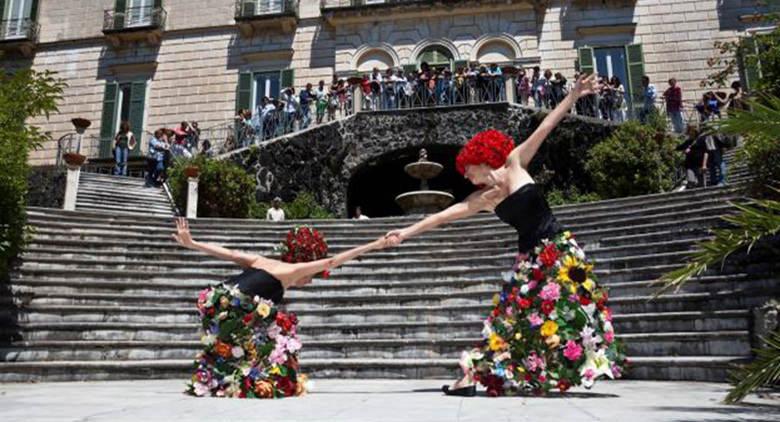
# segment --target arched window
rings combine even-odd
[[[477,58],[480,64],[492,64],[490,63],[507,64],[512,63],[515,59],[515,53],[512,48],[512,47],[502,40],[491,40],[480,47],[477,56]]]
[[[369,72],[376,67],[383,73],[389,68],[393,68],[393,59],[389,53],[380,49],[372,49],[362,54],[357,61],[357,70],[360,72]]]
[[[452,68],[453,58],[452,53],[445,47],[438,45],[434,45],[427,47],[418,55],[417,61],[418,67],[422,62],[426,62],[433,68],[441,67]]]

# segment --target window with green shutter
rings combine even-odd
[[[745,90],[748,92],[756,88],[757,84],[761,77],[761,63],[758,55],[759,51],[759,41],[754,37],[744,38],[744,43],[740,49],[739,58],[740,70],[741,76]]]
[[[127,8],[126,0],[115,0],[114,15],[114,29],[120,29],[124,28],[125,24],[125,16]]]
[[[406,64],[408,65],[403,65],[402,68],[405,75],[407,75],[410,73],[416,73],[418,69],[418,68],[417,64]]]
[[[117,115],[118,98],[119,88],[118,83],[114,82],[107,82],[105,87],[101,120],[100,133],[99,157],[103,158],[112,157],[113,140]]]
[[[253,77],[251,72],[243,72],[239,74],[237,87],[236,104],[236,115],[240,110],[247,109],[251,109],[252,89],[252,81]]]
[[[469,65],[469,64],[468,60],[456,60],[453,65],[453,69],[454,71],[458,71],[458,69],[467,69]]]
[[[644,90],[642,83],[642,78],[645,74],[642,48],[641,44],[634,44],[625,46],[626,52],[626,61],[628,80],[627,87],[631,101],[631,106],[634,112],[643,107],[643,101],[642,97]]]
[[[142,155],[141,144],[141,140],[143,136],[144,130],[145,98],[146,100],[146,81],[135,81],[130,83],[130,95],[128,115],[128,119],[131,130],[135,136],[137,142],[134,148],[130,150],[130,156],[138,156]]]
[[[578,49],[578,68],[581,73],[590,74],[594,73],[595,69],[594,60],[593,48],[589,47],[582,47]]]
[[[282,89],[290,87],[294,87],[294,69],[285,69],[281,71],[281,85]]]
[[[114,138],[122,121],[127,120],[136,139],[136,146],[130,152],[131,157],[143,155],[141,144],[144,132],[145,102],[146,98],[147,80],[134,80],[136,81],[122,82],[112,81],[106,83],[104,94],[100,131],[99,157],[106,158],[113,156]]]

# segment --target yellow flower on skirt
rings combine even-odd
[[[489,348],[493,351],[499,351],[503,350],[507,347],[507,343],[496,333],[491,333],[489,339]]]
[[[556,334],[558,329],[558,324],[553,321],[548,320],[542,325],[541,330],[541,335],[544,337],[549,337]]]
[[[257,312],[260,317],[265,318],[270,314],[271,309],[269,305],[265,303],[260,303],[257,308]]]

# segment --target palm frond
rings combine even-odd
[[[780,331],[776,331],[767,338],[762,339],[765,343],[765,347],[754,350],[756,358],[753,362],[737,370],[730,373],[730,380],[734,386],[730,391],[724,401],[731,404],[736,403],[741,401],[750,393],[761,387],[774,385],[780,382]]]
[[[749,204],[731,204],[740,211],[733,215],[725,216],[721,218],[732,225],[731,227],[712,230],[713,237],[709,240],[698,243],[695,250],[689,255],[688,263],[682,267],[661,276],[654,284],[661,284],[660,288],[654,295],[654,299],[673,288],[676,293],[689,279],[702,275],[709,268],[717,264],[723,265],[728,257],[734,253],[744,249],[749,253],[760,240],[780,233],[780,202],[771,200],[756,200]]]
[[[734,110],[732,115],[728,119],[720,120],[714,120],[707,124],[708,129],[716,133],[737,134],[744,134],[749,133],[755,135],[776,138],[780,132],[780,98],[772,96],[764,96],[757,99],[746,100],[750,110]]]

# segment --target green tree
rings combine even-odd
[[[633,121],[622,124],[610,137],[595,146],[589,151],[586,168],[593,182],[595,193],[603,199],[616,198],[656,193],[669,190],[674,186],[676,169],[681,158],[675,150],[677,141],[665,132],[665,124],[660,118],[646,125]]]
[[[203,155],[189,160],[177,160],[174,165],[169,171],[169,185],[171,189],[171,193],[178,208],[183,211],[186,206],[188,185],[185,170],[189,167],[197,167],[199,171],[198,202],[198,215],[202,217],[247,218],[255,202],[255,180],[243,168],[232,162],[223,160],[206,159]]]
[[[39,127],[28,123],[30,119],[42,116],[49,117],[50,113],[58,111],[57,104],[62,98],[62,92],[66,85],[64,81],[55,77],[53,71],[38,72],[31,70],[22,70],[12,73],[0,72],[0,276],[7,276],[9,260],[17,255],[23,243],[26,220],[25,208],[26,204],[27,182],[29,173],[28,156],[30,151],[40,147],[44,142],[51,141],[51,135]]]

